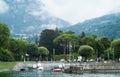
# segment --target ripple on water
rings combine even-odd
[[[47,71],[27,71],[25,72],[13,72],[7,73],[9,72],[0,73],[0,77],[120,77],[120,74],[116,73],[110,74],[88,74],[90,73],[82,74],[68,74],[62,73],[58,73]]]

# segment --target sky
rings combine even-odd
[[[120,0],[42,0],[42,1],[45,5],[44,10],[48,11],[51,15],[58,17],[67,21],[73,24],[84,21],[85,20],[93,18],[102,16],[106,14],[116,12],[120,12]]]
[[[0,14],[7,12],[7,11],[9,8],[9,6],[3,1],[5,0],[0,0]]]
[[[115,12],[120,12],[120,0],[38,0],[44,4],[44,7],[42,7],[42,11],[43,10],[47,12],[52,16],[54,16],[62,19],[66,21],[67,21],[72,24],[76,24],[76,23],[85,21],[85,20],[97,17],[103,16],[103,15]],[[3,1],[5,0],[0,0],[0,14],[7,12],[9,10],[9,6]],[[17,0],[19,1],[21,0]]]

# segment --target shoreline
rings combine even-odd
[[[5,69],[0,69],[0,73],[3,72],[9,72],[10,70],[10,72],[14,70],[7,68]]]
[[[97,62],[91,62],[89,63],[64,63],[65,67],[64,73],[72,73],[76,74],[91,73],[120,73],[120,63],[115,62],[111,62],[105,63],[101,62],[95,63]],[[0,68],[0,73],[3,72],[7,72],[11,71],[9,72],[16,71],[21,71],[19,70],[24,68],[26,71],[30,70],[28,68],[28,66],[33,64],[36,62],[16,62],[16,64],[12,67],[14,68]],[[43,70],[49,70],[50,68],[50,67],[61,64],[60,62],[41,62],[42,66],[46,69]]]
[[[116,62],[112,63],[113,62],[109,63],[105,63],[100,62],[96,63],[81,63],[78,65],[71,65],[67,70],[66,68],[64,72],[67,73],[73,73],[77,74],[90,73],[120,73],[120,63],[114,63]]]
[[[13,69],[17,64],[19,62],[0,62],[0,73],[3,72],[8,72],[11,71],[9,72],[14,71]]]

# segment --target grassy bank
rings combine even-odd
[[[17,62],[0,62],[0,69],[11,69],[15,66]]]

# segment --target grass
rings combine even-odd
[[[11,69],[15,66],[17,62],[0,62],[0,69],[7,69],[5,68],[9,69],[7,68]]]

